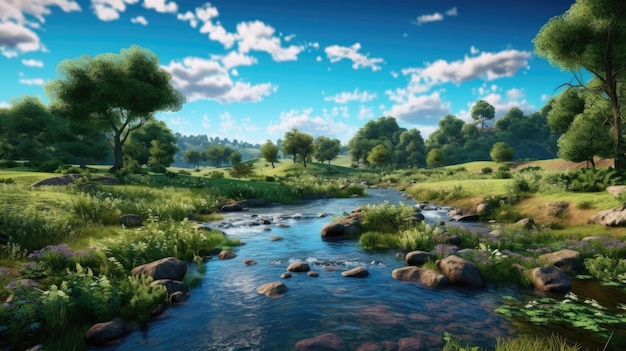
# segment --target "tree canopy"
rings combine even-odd
[[[98,55],[94,57],[84,55],[78,58],[61,62],[58,67],[60,77],[46,85],[46,92],[50,98],[53,109],[70,118],[86,120],[92,127],[112,135],[111,144],[115,160],[112,171],[123,168],[123,146],[130,134],[152,118],[157,111],[174,111],[180,109],[185,100],[184,96],[170,85],[170,74],[164,69],[160,67],[158,58],[152,51],[136,46],[121,50],[120,54],[108,53]]]

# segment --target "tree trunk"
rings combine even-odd
[[[114,164],[112,168],[110,170],[111,174],[123,168],[123,156],[122,149],[121,132],[116,132],[114,135],[114,145],[113,149],[114,157]]]
[[[275,167],[274,162],[271,162],[272,167],[274,170]]]

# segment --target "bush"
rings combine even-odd
[[[494,170],[490,167],[484,167],[483,169],[482,167],[481,173],[487,175],[487,174],[491,174],[493,171]]]
[[[63,165],[62,161],[58,159],[51,159],[53,160],[49,160],[37,165],[36,167],[39,171],[46,172],[54,172],[58,169]]]
[[[219,179],[224,178],[224,172],[220,171],[213,171],[209,174],[210,178]]]
[[[386,234],[379,232],[367,232],[360,236],[359,242],[360,246],[366,250],[384,250],[398,247],[397,235],[393,234]]]
[[[189,175],[190,177],[191,173],[191,172],[184,170],[183,171],[182,169],[177,172],[180,175]]]
[[[16,161],[12,160],[4,160],[0,161],[0,168],[14,168],[18,166],[18,164]]]

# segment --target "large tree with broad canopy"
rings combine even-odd
[[[156,111],[175,111],[180,109],[185,101],[185,97],[170,84],[170,74],[164,69],[160,67],[158,58],[152,51],[136,46],[122,49],[119,54],[105,53],[92,57],[87,55],[61,62],[58,67],[59,77],[45,86],[53,108],[73,119],[87,120],[94,127],[104,132],[110,139],[115,161],[111,171],[117,171],[123,167],[123,146],[130,134],[152,119]]]

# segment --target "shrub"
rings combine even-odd
[[[63,163],[61,160],[57,159],[51,159],[53,160],[49,160],[37,165],[36,167],[39,171],[46,172],[53,172],[57,170]]]
[[[379,232],[375,232],[371,231],[362,234],[359,240],[359,244],[366,250],[383,250],[392,248],[396,248],[398,245],[397,235],[393,234],[386,234]]]
[[[421,222],[418,226],[403,231],[399,234],[398,243],[398,248],[410,251],[416,250],[429,251],[433,250],[435,246],[435,237],[441,234],[442,230],[438,228],[434,228]]]
[[[179,172],[176,172],[180,175],[191,175],[191,172],[190,172],[186,170],[181,170],[183,169],[177,171]]]
[[[224,172],[220,171],[213,171],[209,174],[210,178],[219,179],[224,178]]]
[[[491,174],[493,171],[494,170],[490,167],[484,167],[483,169],[482,167],[481,173],[486,175],[487,174]]]
[[[362,224],[365,232],[371,231],[376,232],[397,234],[399,230],[405,228],[407,225],[406,218],[412,215],[414,211],[412,207],[406,206],[401,204],[396,206],[392,205],[385,201],[383,204],[377,205],[369,205],[364,208],[365,217]]]

